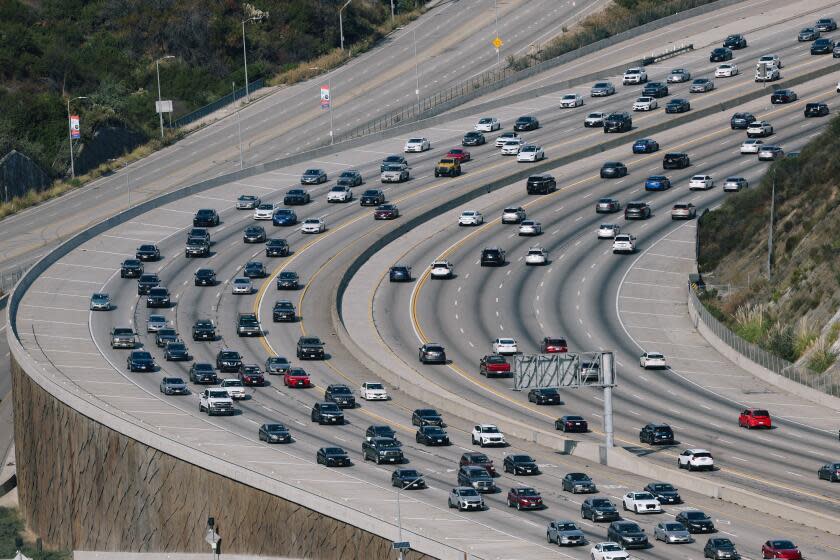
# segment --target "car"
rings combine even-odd
[[[171,304],[170,294],[168,289],[162,286],[158,286],[150,289],[146,298],[146,308],[168,308]]]
[[[633,105],[633,111],[650,111],[659,107],[656,98],[652,97],[643,96],[638,98],[637,98]]]
[[[274,226],[294,226],[299,222],[295,211],[288,208],[281,208],[274,211],[272,218],[272,222]]]
[[[236,209],[241,210],[252,210],[256,208],[261,202],[260,198],[256,196],[252,195],[241,195],[237,198],[236,205]]]
[[[759,62],[756,66],[755,75],[755,82],[762,82],[775,81],[781,79],[780,67],[772,63],[763,63]]]
[[[355,397],[350,388],[344,384],[329,384],[325,390],[324,401],[333,402],[343,409],[348,408],[352,409],[356,407]]]
[[[610,82],[606,81],[597,82],[591,87],[590,92],[590,97],[600,97],[609,96],[615,94],[615,89],[614,85]]]
[[[580,433],[584,433],[588,432],[588,423],[582,416],[574,415],[566,415],[559,418],[555,421],[555,429],[570,433],[573,432]]]
[[[382,424],[384,425],[372,425],[367,428],[365,432],[365,439],[368,441],[376,437],[380,437],[395,440],[397,444],[402,445],[397,439],[396,433],[392,427]]]
[[[690,158],[688,154],[681,152],[669,152],[664,155],[662,165],[664,170],[673,169],[682,169],[690,166]]]
[[[291,443],[293,440],[291,434],[286,426],[280,423],[263,423],[258,430],[258,437],[260,441],[264,441],[268,443]]]
[[[829,463],[822,466],[817,472],[819,481],[824,479],[830,482],[836,482],[840,481],[840,461],[835,463]]]
[[[352,466],[352,462],[346,451],[340,447],[320,447],[316,453],[316,463],[328,467],[333,467]]]
[[[475,210],[464,210],[460,215],[458,219],[458,226],[474,226],[481,225],[484,221],[483,215],[479,211]]]
[[[301,189],[291,189],[284,194],[283,203],[285,206],[302,205],[308,204],[311,200],[311,197],[308,191]]]
[[[622,85],[629,85],[645,83],[648,79],[646,71],[643,68],[636,67],[630,68],[625,71],[622,77]]]
[[[636,219],[649,219],[652,213],[650,206],[646,202],[636,201],[631,201],[625,206],[624,215],[625,220]]]
[[[702,449],[687,449],[678,456],[678,468],[683,469],[688,469],[689,471],[700,470],[714,470],[714,461],[712,455],[708,450]]]
[[[772,93],[769,101],[773,104],[784,104],[793,102],[797,100],[798,96],[793,90],[787,89],[781,89]]]
[[[540,405],[562,405],[563,403],[559,389],[555,388],[534,388],[529,390],[528,395],[528,401]]]
[[[265,257],[285,257],[290,255],[290,248],[288,243],[285,239],[279,238],[268,238],[265,243]]]
[[[517,162],[536,162],[545,159],[545,154],[541,146],[528,144],[521,147],[517,155]]]
[[[324,344],[319,337],[310,335],[299,337],[296,347],[296,355],[298,359],[310,359],[321,360],[325,359],[325,353]]]
[[[246,386],[257,386],[262,387],[265,383],[264,374],[258,365],[254,364],[242,364],[239,369],[238,374],[238,379]]]
[[[498,338],[493,341],[492,346],[493,351],[495,354],[506,355],[513,355],[518,353],[518,348],[516,340],[512,338]]]
[[[159,391],[166,395],[185,395],[190,393],[183,379],[176,377],[163,377],[159,385]]]
[[[677,504],[682,503],[682,500],[677,489],[672,484],[659,482],[653,482],[647,484],[644,489],[647,492],[651,493],[656,497],[660,504]]]
[[[155,345],[160,348],[165,348],[166,344],[170,342],[174,342],[180,340],[176,330],[174,328],[164,327],[156,331],[155,338]]]
[[[308,218],[302,222],[300,230],[302,234],[318,234],[322,233],[326,231],[326,226],[324,218]]]
[[[770,65],[774,66],[778,68],[782,68],[783,66],[782,62],[779,56],[774,54],[769,54],[767,55],[763,55],[759,58],[758,63],[765,65]]]
[[[603,129],[604,133],[611,133],[615,132],[620,133],[626,132],[632,130],[632,118],[628,112],[615,112],[607,115],[604,119]]]
[[[584,122],[584,128],[602,128],[604,125],[604,120],[607,114],[603,112],[591,112],[585,117]]]
[[[210,256],[210,243],[200,238],[189,238],[185,244],[185,258],[202,257],[206,257]]]
[[[342,409],[334,403],[328,402],[317,402],[312,406],[310,417],[311,421],[316,422],[320,425],[329,424],[338,424],[343,425],[345,422],[345,418]]]
[[[739,74],[739,70],[738,66],[734,63],[725,63],[719,65],[716,69],[714,74],[714,78],[733,77]]]
[[[546,539],[549,544],[557,544],[561,546],[573,546],[584,545],[588,543],[582,531],[578,528],[576,524],[568,520],[558,520],[549,522],[546,531]]]
[[[665,176],[661,175],[656,175],[648,177],[645,183],[645,191],[658,191],[670,189],[672,185],[669,178]]]
[[[759,149],[758,154],[758,161],[773,161],[781,158],[785,156],[784,151],[781,147],[777,146],[764,145]]]
[[[647,548],[649,544],[647,536],[642,528],[636,523],[632,521],[614,521],[609,526],[607,532],[607,538],[611,539],[616,542],[620,543],[622,547],[626,549],[635,548]]]
[[[688,219],[689,220],[696,217],[696,207],[692,203],[686,202],[677,202],[672,206],[671,215],[672,220]]]
[[[383,204],[385,201],[385,196],[382,190],[376,189],[369,189],[364,192],[360,198],[360,206],[377,206]]]
[[[384,171],[388,168],[396,167],[407,168],[408,164],[407,160],[404,156],[397,154],[393,154],[385,157],[380,164],[380,172]]]
[[[507,207],[502,210],[501,221],[502,224],[517,224],[528,218],[523,207]]]
[[[541,472],[536,462],[531,456],[524,454],[512,454],[506,456],[503,461],[503,469],[505,473],[509,473],[515,475],[539,475]]]
[[[267,237],[265,230],[262,226],[247,226],[243,232],[243,240],[245,244],[252,243],[264,243]]]
[[[215,209],[198,209],[193,218],[193,227],[214,227],[219,225],[220,221],[220,217],[218,213]]]
[[[123,349],[134,349],[137,347],[138,343],[137,335],[131,327],[113,327],[110,332],[110,344],[112,349],[122,348]]]
[[[484,135],[480,132],[476,131],[468,131],[462,139],[462,146],[478,146],[482,145],[486,143],[486,139]]]
[[[110,311],[112,308],[112,304],[111,299],[108,293],[103,293],[93,293],[90,298],[89,307],[90,311]]]
[[[719,62],[731,60],[733,56],[731,49],[724,47],[719,47],[712,50],[710,54],[709,61],[712,62]]]
[[[801,552],[798,548],[792,541],[784,539],[777,540],[767,540],[762,546],[761,550],[762,558],[766,559],[771,558],[779,558],[789,560],[801,560],[802,556]]]
[[[723,192],[738,192],[742,189],[746,189],[749,185],[746,179],[742,177],[736,176],[728,177],[724,180],[723,188]]]
[[[430,267],[430,276],[434,279],[443,279],[452,278],[454,273],[454,266],[448,261],[443,260],[433,261]]]
[[[734,34],[727,36],[723,43],[723,47],[735,50],[742,49],[747,47],[747,41],[745,37],[741,34]]]
[[[353,193],[350,187],[346,185],[336,185],[329,190],[326,198],[328,203],[340,202],[344,203],[352,201],[353,197]]]
[[[627,253],[631,254],[636,252],[635,243],[635,236],[628,234],[617,234],[613,240],[612,251],[614,254],[623,253]]]
[[[248,278],[265,278],[267,274],[265,267],[263,263],[259,261],[249,261],[244,265],[243,270],[243,275]]]
[[[666,83],[680,83],[689,81],[691,78],[691,73],[687,70],[682,68],[678,68],[671,71],[666,79]]]
[[[511,370],[511,364],[507,361],[505,357],[499,354],[492,354],[490,355],[486,355],[481,358],[479,364],[479,374],[488,377],[506,377],[510,376]]]
[[[494,477],[498,475],[492,460],[485,454],[481,452],[464,452],[459,459],[459,467],[468,466],[479,466],[485,469],[490,476]]]
[[[386,164],[380,174],[380,181],[383,183],[399,183],[407,181],[410,179],[410,169],[400,164]]]
[[[538,491],[530,487],[514,487],[509,490],[507,496],[506,500],[508,507],[514,507],[518,510],[544,509],[545,507],[541,496]]]
[[[819,38],[813,42],[810,48],[810,55],[832,54],[834,50],[835,46],[835,42],[831,39],[827,38]]]
[[[713,533],[717,531],[710,516],[703,512],[698,510],[682,510],[675,516],[675,521],[683,524],[689,532],[693,534],[700,533]]]
[[[654,529],[654,538],[658,541],[660,540],[668,544],[689,543],[693,541],[691,535],[683,524],[676,522],[659,522]]]
[[[496,247],[490,247],[482,250],[480,258],[480,266],[484,267],[489,266],[503,266],[506,262],[505,252],[503,249]]]
[[[339,176],[336,182],[336,186],[341,186],[354,187],[359,186],[363,184],[363,179],[361,173],[357,170],[344,170]]]
[[[242,359],[240,354],[236,351],[224,348],[217,353],[216,362],[216,368],[221,372],[237,372],[242,363]]]
[[[311,379],[308,373],[304,369],[297,367],[289,367],[283,374],[284,378],[283,379],[284,386],[291,388],[308,388],[312,386]]]
[[[384,204],[376,207],[373,213],[374,220],[390,220],[398,218],[401,215],[397,206],[393,204]]]
[[[423,489],[427,487],[427,485],[423,476],[420,472],[415,469],[407,468],[398,468],[393,471],[391,478],[392,486],[405,490],[418,489]]]
[[[609,161],[603,164],[600,170],[600,178],[618,178],[626,176],[628,172],[626,165],[621,162]]]
[[[438,426],[422,426],[417,429],[415,436],[416,442],[428,446],[451,445],[450,438],[444,429]]]
[[[443,364],[447,363],[445,350],[443,346],[438,343],[426,343],[419,347],[418,356],[419,361],[424,364],[434,363]]]
[[[702,93],[710,91],[714,89],[714,82],[707,78],[700,78],[692,81],[689,91],[691,93]]]
[[[500,151],[501,155],[517,155],[521,149],[523,145],[523,140],[519,139],[509,139],[502,144]]]
[[[389,282],[408,282],[412,281],[411,267],[406,265],[396,265],[389,268]]]
[[[540,353],[564,353],[568,351],[568,345],[566,339],[562,338],[545,336],[540,342]]]
[[[600,362],[597,360],[581,360],[579,367],[579,374],[581,382],[591,381],[598,382],[600,377]]]
[[[821,35],[820,31],[814,27],[805,27],[799,31],[797,38],[798,42],[814,41],[814,40],[818,39]]]
[[[139,278],[143,274],[144,270],[142,262],[138,259],[126,259],[121,263],[120,276],[122,278]]]
[[[747,154],[752,153],[757,154],[760,150],[764,143],[762,140],[754,139],[748,139],[741,144],[740,151],[741,154]]]
[[[581,503],[581,517],[584,519],[590,519],[594,522],[603,521],[614,521],[620,519],[618,511],[614,505],[609,499],[601,497],[588,497]]]
[[[127,368],[129,372],[146,371],[155,371],[156,368],[154,359],[148,351],[134,350],[129,355],[126,360],[127,364]]]
[[[189,380],[194,383],[201,384],[212,384],[214,385],[218,383],[218,377],[211,363],[194,362],[191,366],[189,372]]]
[[[741,411],[739,415],[738,422],[739,427],[751,429],[754,428],[763,428],[772,429],[772,421],[769,413],[766,409],[750,408],[746,408]]]
[[[364,400],[370,401],[373,400],[389,400],[390,398],[384,386],[381,382],[363,382],[360,389],[360,397]]]
[[[253,285],[250,278],[244,277],[237,277],[232,280],[231,285],[231,293],[235,295],[249,295],[253,293]]]
[[[655,152],[659,150],[659,145],[656,141],[649,139],[640,139],[635,141],[632,147],[632,153],[637,154],[642,154],[651,153]]]
[[[474,426],[471,435],[471,440],[473,445],[478,445],[482,448],[488,446],[508,446],[504,435],[497,426],[490,424],[480,424]]]
[[[144,261],[157,261],[161,259],[161,254],[157,246],[153,244],[143,244],[138,247],[135,252],[135,256],[137,260]]]
[[[265,360],[264,369],[269,375],[283,375],[292,366],[287,358],[280,356],[270,356]]]
[[[665,107],[665,113],[682,113],[691,110],[691,106],[689,101],[685,99],[681,98],[674,98],[667,103]]]
[[[468,151],[461,148],[453,148],[448,151],[444,157],[456,160],[460,163],[464,163],[471,160],[471,153]]]
[[[415,152],[423,152],[431,149],[431,145],[430,141],[426,138],[422,137],[414,137],[407,140],[404,146],[404,153]]]
[[[584,101],[582,96],[578,94],[564,94],[560,99],[559,106],[562,108],[572,108],[584,105]]]
[[[820,31],[823,32],[829,32],[833,31],[837,29],[837,24],[834,18],[827,17],[818,19],[814,26]]]
[[[239,379],[222,379],[220,385],[220,387],[226,390],[228,394],[232,399],[240,400],[246,398],[243,382]]]
[[[736,112],[730,119],[730,123],[731,129],[746,129],[749,125],[758,119],[751,113],[745,112]]]
[[[714,537],[709,539],[703,549],[704,557],[714,560],[741,560],[741,556],[731,539]]]
[[[492,117],[481,117],[474,126],[474,130],[480,132],[492,132],[501,128],[501,124],[498,118]]]
[[[189,353],[186,345],[182,342],[168,342],[165,348],[164,357],[165,361],[191,361],[192,357]]]
[[[629,560],[630,556],[629,553],[616,542],[602,542],[594,545],[590,550],[590,556],[591,560]]]
[[[276,288],[279,290],[297,290],[300,286],[299,277],[297,273],[293,271],[284,270],[279,273],[276,280]]]
[[[525,262],[526,266],[537,265],[546,265],[548,262],[548,255],[547,251],[543,248],[539,247],[530,247],[525,257]]]
[[[698,174],[691,177],[689,184],[689,190],[707,190],[713,188],[715,185],[713,178],[711,176],[707,175]]]
[[[669,95],[669,90],[668,86],[664,83],[658,82],[650,82],[643,87],[642,96],[648,97],[659,98],[665,97]]]
[[[459,468],[457,475],[457,482],[460,486],[467,487],[471,487],[480,493],[494,493],[498,490],[492,478],[485,469],[479,466],[463,466]]]
[[[582,493],[597,493],[598,490],[595,484],[587,474],[579,472],[571,472],[573,473],[568,473],[563,477],[561,482],[562,490],[575,494]]]
[[[451,490],[448,497],[448,508],[456,508],[460,511],[466,511],[475,510],[482,511],[487,509],[482,496],[473,488],[469,487],[456,487]]]
[[[597,235],[598,239],[613,239],[616,235],[620,233],[620,226],[616,224],[600,224],[597,231]]]
[[[534,236],[542,234],[542,228],[541,223],[533,220],[525,220],[520,223],[518,235],[521,236]]]
[[[273,214],[276,208],[274,204],[268,203],[262,203],[255,208],[253,214],[253,220],[268,220],[272,219]]]
[[[622,499],[622,506],[625,511],[633,511],[637,514],[648,513],[662,513],[661,505],[657,498],[652,494],[648,492],[627,492]]]
[[[658,352],[646,352],[642,353],[639,359],[639,366],[645,369],[662,369],[667,368],[666,360],[663,354]]]
[[[804,117],[819,117],[824,116],[829,114],[829,108],[827,104],[823,103],[807,103],[804,110]]]
[[[318,184],[322,183],[327,182],[328,178],[327,173],[322,169],[315,168],[305,169],[300,179],[300,183],[303,185],[312,184]]]
[[[520,116],[514,123],[513,130],[518,131],[535,130],[540,128],[540,124],[537,118],[532,116]]]

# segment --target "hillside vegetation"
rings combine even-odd
[[[741,336],[790,361],[797,361],[815,371],[822,372],[835,365],[840,331],[840,157],[840,117],[834,117],[824,132],[810,141],[796,158],[786,158],[773,163],[760,183],[727,199],[720,208],[704,215],[701,220],[699,266],[707,283],[719,286],[706,299],[707,306]],[[769,280],[766,275],[771,189],[775,178],[776,194],[772,275]],[[719,289],[730,284],[732,291]]]

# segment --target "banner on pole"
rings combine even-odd
[[[324,85],[320,89],[320,103],[321,109],[330,109],[330,90],[328,86]]]
[[[80,139],[80,120],[78,115],[70,115],[70,131],[72,139]]]

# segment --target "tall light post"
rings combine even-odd
[[[498,0],[494,0],[495,25],[495,35],[494,39],[497,39],[499,37],[498,28],[498,8],[497,4]],[[500,48],[502,47],[497,47],[497,66],[500,66]]]
[[[418,480],[423,482],[425,485],[425,480],[421,475],[417,479],[408,481],[407,483],[403,484],[398,488],[397,495],[398,541],[402,545],[402,537],[401,514],[400,500],[401,492],[410,486],[416,484]],[[404,560],[404,554],[402,546],[399,550],[399,560]]]
[[[340,8],[339,13],[340,35],[340,47],[343,53],[344,49],[344,41],[342,12],[353,0],[347,0],[347,2]]]
[[[245,77],[246,102],[250,102],[249,85],[248,79],[247,62],[246,36],[245,33],[245,24],[249,22],[258,22],[268,18],[269,14],[261,12],[257,15],[252,16],[246,19],[241,22],[242,27],[243,49],[243,54]]]
[[[242,170],[244,166],[243,153],[242,141],[241,136],[241,120],[239,108],[236,104],[235,87],[235,82],[232,82],[232,92],[234,105],[234,109],[236,113],[237,121],[238,132],[238,136],[240,160],[240,170]]]
[[[68,129],[70,148],[71,177],[73,180],[75,177],[74,161],[73,146],[73,130],[70,124],[71,115],[70,112],[70,105],[71,101],[79,100],[84,99],[89,99],[85,96],[78,96],[73,98],[68,98],[67,103]]]
[[[162,107],[161,87],[160,80],[159,65],[160,61],[175,58],[173,55],[164,55],[166,56],[157,59],[156,62],[157,88],[158,86],[158,110],[160,126],[161,139],[164,139],[163,121],[162,114],[163,114]]]
[[[415,92],[417,101],[418,113],[418,119],[420,114],[420,100],[419,77],[419,64],[417,56],[416,29],[416,27],[413,31],[414,55],[415,66],[415,70],[416,86]]]

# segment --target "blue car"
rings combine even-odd
[[[651,153],[655,152],[659,150],[659,145],[656,141],[649,139],[641,139],[636,141],[633,145],[632,150],[634,154],[638,154]]]
[[[645,191],[666,190],[671,187],[671,182],[667,177],[663,176],[650,176],[645,183]]]
[[[292,226],[297,224],[298,220],[296,214],[292,209],[282,208],[275,211],[272,218],[273,225],[278,226]]]

